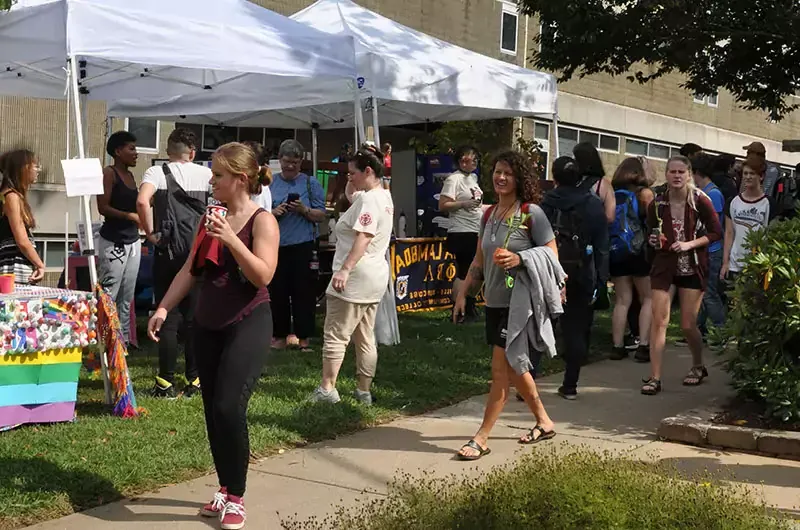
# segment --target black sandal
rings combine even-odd
[[[470,441],[463,445],[461,449],[468,447],[475,450],[480,453],[476,455],[464,455],[459,452],[455,453],[458,459],[464,461],[475,461],[491,453],[491,449],[487,447],[488,448],[482,449],[473,438]]]
[[[703,381],[709,374],[705,366],[696,366],[691,368],[689,372],[683,381],[683,386],[699,386]]]
[[[529,431],[528,436],[528,441],[519,440],[519,443],[525,445],[530,445],[534,444],[554,438],[556,435],[556,431],[545,431],[541,426],[537,425]],[[538,437],[534,436],[536,432],[540,433]]]
[[[653,378],[643,379],[644,386],[641,389],[641,393],[644,395],[656,395],[661,392],[662,388],[661,381],[658,379]]]

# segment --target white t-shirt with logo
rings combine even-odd
[[[456,171],[447,178],[444,183],[442,188],[441,195],[449,197],[457,201],[466,201],[482,198],[482,193],[477,175],[473,173],[469,175],[465,175],[460,171]],[[482,217],[482,212],[481,207],[471,210],[461,208],[449,213],[450,225],[448,232],[453,233],[462,233],[467,232],[478,233]]]
[[[330,283],[325,294],[353,303],[379,303],[387,288],[389,279],[389,267],[386,256],[392,232],[394,219],[394,209],[391,193],[380,187],[363,193],[356,194],[349,209],[341,215],[335,227],[336,247],[332,268],[333,272],[340,271],[352,248],[359,233],[365,233],[373,235],[363,256],[351,271],[343,292],[338,293]]]
[[[734,272],[741,272],[743,265],[743,260],[747,253],[745,246],[746,237],[751,231],[767,227],[770,221],[775,218],[777,211],[773,199],[765,195],[754,201],[748,201],[740,194],[729,202],[725,208],[726,222],[732,223],[734,234],[734,239],[731,247],[729,263],[729,271]]]

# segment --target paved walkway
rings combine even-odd
[[[250,468],[246,500],[249,528],[280,528],[280,520],[298,514],[301,519],[329,514],[334,504],[351,503],[357,498],[374,498],[385,494],[387,482],[399,472],[471,473],[513,460],[519,452],[533,449],[517,445],[517,439],[533,422],[523,403],[510,401],[496,428],[490,444],[494,452],[475,464],[455,461],[452,453],[472,436],[480,422],[486,397],[478,397],[423,416],[410,418],[264,460]],[[546,407],[557,424],[559,435],[554,441],[557,446],[576,445],[674,463],[686,471],[707,469],[735,476],[735,480],[755,484],[754,494],[763,496],[767,502],[795,514],[800,491],[800,463],[755,456],[700,449],[656,441],[655,433],[661,419],[729,396],[726,375],[713,367],[709,381],[697,389],[684,388],[680,383],[690,361],[686,350],[668,351],[663,394],[653,398],[639,395],[639,381],[648,368],[629,361],[598,363],[584,368],[580,398],[570,403],[554,394],[560,383],[560,374],[539,381]],[[197,517],[198,508],[209,499],[216,486],[215,476],[209,476],[33,527],[38,529],[93,530],[195,529],[218,528],[218,523]]]

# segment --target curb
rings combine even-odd
[[[687,444],[696,446],[729,449],[783,458],[800,460],[800,432],[770,430],[715,424],[710,421],[723,410],[715,407],[692,410],[675,416],[662,419],[656,435],[662,440]]]

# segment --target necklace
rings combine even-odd
[[[496,238],[499,228],[502,223],[501,220],[504,220],[506,216],[511,209],[516,206],[517,202],[516,201],[506,208],[501,215],[499,221],[496,215],[497,211],[497,207],[493,212],[492,217],[492,224],[490,240],[492,243],[496,243]]]

